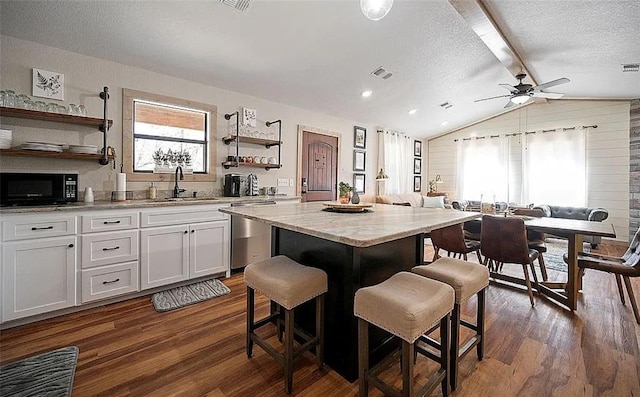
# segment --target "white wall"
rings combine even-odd
[[[456,175],[457,154],[454,140],[472,136],[494,135],[565,127],[597,125],[596,129],[587,129],[587,207],[603,207],[609,211],[609,221],[613,223],[619,240],[628,241],[629,207],[629,119],[630,101],[592,101],[560,100],[550,101],[546,104],[533,104],[446,135],[428,141],[428,149],[429,175],[441,174],[444,180],[439,190],[448,192],[451,199],[459,198],[459,188],[456,184]],[[521,148],[519,139],[511,139],[511,154],[510,197],[520,197],[521,175]]]
[[[0,171],[52,171],[79,172],[80,192],[89,185],[97,192],[115,190],[115,176],[119,169],[122,153],[122,89],[127,88],[217,105],[218,110],[217,125],[219,138],[228,131],[228,122],[223,116],[244,107],[256,109],[259,122],[282,119],[282,169],[268,171],[256,168],[223,169],[220,165],[214,170],[218,176],[217,183],[185,183],[180,186],[190,191],[219,192],[222,187],[222,175],[229,172],[258,173],[260,186],[276,186],[277,178],[299,179],[296,174],[297,128],[299,124],[341,133],[341,152],[338,179],[352,184],[353,178],[353,126],[358,125],[367,128],[366,195],[375,192],[375,182],[377,151],[375,127],[354,121],[339,118],[193,82],[123,65],[6,36],[0,36],[0,87],[31,96],[32,67],[64,74],[64,106],[70,103],[86,105],[89,117],[102,117],[102,103],[98,96],[104,85],[110,89],[109,116],[114,122],[108,137],[108,145],[115,147],[118,158],[116,170],[111,166],[101,166],[96,162],[90,161],[4,156],[0,157]],[[13,146],[28,141],[43,141],[101,145],[101,133],[88,128],[55,123],[4,117],[0,124],[13,130]],[[230,152],[230,148],[216,138],[219,165]],[[128,190],[146,190],[148,183],[139,182],[128,184]],[[247,146],[247,151],[260,155],[277,152]],[[170,190],[172,183],[158,183],[158,190]],[[295,194],[295,187],[279,188],[282,193]]]

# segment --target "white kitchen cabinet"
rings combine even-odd
[[[77,241],[76,235],[61,237],[41,239],[27,241],[3,243],[2,258],[2,321],[8,321],[74,306],[76,291],[76,275]]]
[[[189,278],[189,225],[172,226],[144,229],[140,231],[140,281],[142,290],[186,280]]]
[[[139,279],[139,266],[138,261],[115,264],[82,270],[82,302],[84,303],[138,291]]]
[[[189,266],[190,278],[193,278],[228,271],[230,254],[229,249],[229,223],[226,219],[221,221],[208,222],[190,225],[190,237]]]

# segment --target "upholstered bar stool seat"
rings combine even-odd
[[[245,268],[244,279],[247,286],[247,328],[246,349],[248,358],[252,356],[252,349],[254,341],[283,365],[285,376],[285,390],[287,394],[291,393],[293,382],[293,362],[306,351],[315,347],[318,367],[323,368],[323,337],[324,295],[328,289],[327,275],[323,270],[302,265],[285,256],[277,256],[262,261],[250,264]],[[298,350],[294,350],[294,308],[314,298],[316,302],[316,335],[312,336],[300,329],[295,329],[295,333],[303,337],[306,341]],[[285,349],[284,354],[279,353],[270,343],[260,337],[255,333],[256,329],[274,321],[280,323],[280,308],[284,309],[284,341]],[[262,320],[254,322],[254,298],[255,290],[260,292],[279,305],[278,310]],[[280,335],[280,325],[277,333]]]
[[[401,395],[414,396],[413,387],[414,343],[420,336],[439,322],[442,341],[442,349],[440,357],[440,368],[416,395],[424,395],[441,383],[444,396],[449,394],[448,367],[448,346],[450,313],[453,308],[455,294],[452,288],[446,284],[407,272],[400,272],[381,283],[374,286],[359,289],[355,294],[354,313],[358,318],[359,346],[359,377],[360,396],[368,395],[368,384],[370,383],[389,395],[400,395],[397,391],[378,378],[379,373],[392,363],[397,354],[388,357],[373,368],[369,369],[369,357],[368,328],[369,324],[385,330],[402,339],[401,355],[403,379],[403,390]]]
[[[478,359],[482,360],[484,347],[484,325],[485,289],[489,284],[489,271],[485,266],[451,258],[441,258],[428,265],[414,267],[411,271],[422,276],[448,284],[455,290],[455,303],[451,318],[451,323],[450,374],[451,387],[454,391],[457,387],[458,365],[459,359],[463,357],[475,346],[477,350]],[[476,294],[478,295],[476,325],[460,319],[460,305]],[[477,333],[467,341],[461,351],[459,338],[461,324]],[[432,342],[427,339],[427,343]]]

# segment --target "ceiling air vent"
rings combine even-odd
[[[453,105],[448,102],[445,102],[439,105],[439,106],[443,108],[444,109],[448,109],[452,107]]]
[[[639,72],[640,70],[640,64],[636,63],[634,64],[623,64],[622,67],[622,71],[625,72]]]
[[[221,3],[225,5],[233,8],[241,12],[246,11],[249,6],[251,0],[219,0]]]
[[[393,74],[382,67],[380,67],[371,72],[371,74],[377,77],[379,77],[385,80],[391,77],[392,77]]]

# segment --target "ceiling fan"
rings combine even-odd
[[[510,98],[509,102],[505,105],[505,108],[511,107],[515,104],[519,105],[525,103],[532,97],[537,97],[551,99],[560,99],[564,94],[560,93],[542,92],[543,89],[570,82],[569,78],[562,78],[550,81],[533,87],[531,84],[523,84],[522,81],[526,76],[523,72],[514,77],[519,80],[518,84],[514,86],[507,84],[498,84],[508,89],[511,93],[509,94],[475,100],[474,102],[506,97]]]

